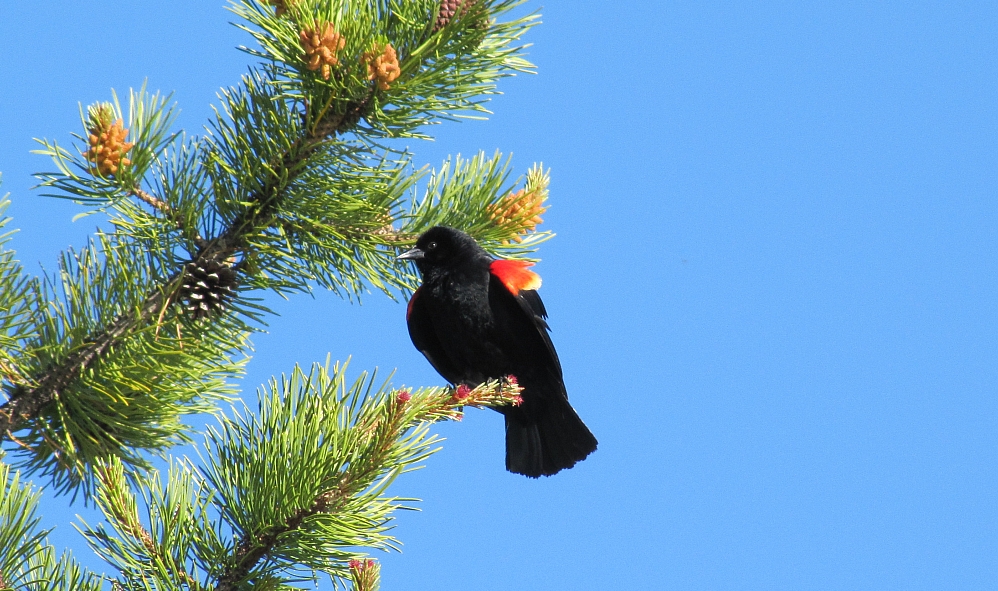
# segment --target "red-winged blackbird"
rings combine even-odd
[[[552,474],[575,465],[596,449],[597,441],[569,403],[558,358],[548,333],[547,314],[537,290],[541,277],[526,268],[532,264],[522,261],[492,259],[467,233],[439,225],[421,235],[415,247],[401,255],[400,259],[413,260],[422,274],[423,283],[408,303],[407,320],[411,340],[437,371],[452,384],[476,386],[488,380],[515,376],[522,389],[523,404],[496,409],[506,417],[506,467],[508,471],[535,477]]]

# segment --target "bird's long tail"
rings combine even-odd
[[[564,395],[546,397],[541,404],[527,404],[528,408],[515,408],[505,413],[506,435],[506,467],[508,471],[536,478],[542,475],[549,476],[571,467],[585,458],[597,448],[598,442],[570,404]]]

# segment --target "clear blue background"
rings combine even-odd
[[[541,249],[544,295],[573,403],[600,439],[600,451],[573,470],[536,482],[504,472],[501,419],[484,411],[439,429],[449,440],[423,471],[404,477],[395,492],[424,498],[421,513],[402,513],[397,530],[405,552],[383,557],[383,589],[400,589],[992,589],[998,587],[998,439],[996,294],[998,9],[990,2],[555,2],[543,9],[544,23],[527,36],[540,74],[504,81],[491,121],[441,125],[435,143],[412,143],[419,162],[437,164],[449,153],[513,151],[518,172],[537,160],[552,168],[551,208],[544,226],[559,235]],[[50,168],[44,158],[29,155],[33,137],[67,138],[79,129],[78,106],[142,85],[176,93],[186,130],[199,131],[219,86],[235,83],[251,59],[232,48],[249,39],[230,25],[220,0],[170,2],[0,2],[0,165],[19,234],[13,243],[29,268],[52,267],[58,251],[87,237],[94,218],[70,223],[77,207],[31,193],[31,172]],[[322,293],[276,304],[270,335],[258,335],[246,391],[297,363],[353,357],[353,368],[398,368],[397,384],[443,383],[408,342],[401,306],[375,293],[359,307]],[[100,567],[69,525],[74,513],[87,511],[47,494],[46,520],[86,563]]]

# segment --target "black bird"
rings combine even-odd
[[[506,469],[512,472],[534,477],[552,475],[581,461],[597,448],[597,441],[569,403],[559,360],[548,333],[547,312],[536,290],[540,285],[540,277],[528,269],[532,264],[525,261],[494,259],[469,235],[453,228],[437,226],[422,234],[414,247],[398,258],[415,261],[424,281],[408,303],[407,318],[409,334],[414,344],[441,375],[452,384],[474,387],[488,380],[515,376],[522,389],[523,404],[496,409],[506,417]]]

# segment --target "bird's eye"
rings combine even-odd
[[[436,249],[438,245],[437,244],[436,242],[430,242],[427,246],[427,250],[431,250]]]

